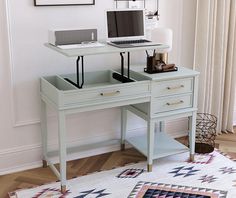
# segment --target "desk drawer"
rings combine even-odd
[[[192,107],[192,94],[188,94],[190,95],[183,95],[175,97],[169,97],[157,98],[153,100],[152,110],[151,108],[152,115],[153,114],[154,114],[162,112],[171,111],[185,108],[189,108]]]
[[[155,97],[159,97],[172,95],[177,94],[189,93],[192,92],[193,86],[193,79],[191,78],[185,78],[187,79],[182,79],[169,81],[159,82],[154,82],[153,85],[153,96]]]
[[[85,73],[85,80],[83,88],[79,89],[64,79],[68,79],[75,82],[76,82],[76,74],[71,74],[59,76],[43,77],[41,79],[41,92],[42,96],[49,100],[57,107],[62,109],[83,107],[84,106],[89,106],[101,104],[123,102],[129,104],[129,100],[134,100],[142,98],[150,98],[150,81],[145,79],[140,79],[133,82],[127,83],[122,83],[113,78],[112,75],[114,71],[107,70],[105,71],[89,72]]]
[[[142,96],[144,96],[150,92],[149,86],[150,87],[148,82],[130,82],[132,83],[127,83],[123,84],[98,87],[96,89],[92,88],[86,88],[82,90],[79,90],[66,94],[63,95],[63,105],[74,105],[72,104],[85,105],[96,104],[108,102],[113,102],[123,100],[127,100]]]

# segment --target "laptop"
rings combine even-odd
[[[144,10],[142,9],[131,9],[119,10],[115,9],[117,10],[110,10],[106,11],[107,33],[107,43],[116,47],[123,48],[138,47],[147,46],[151,46],[160,45],[159,43],[153,42],[147,39],[146,40],[145,29],[145,19]]]

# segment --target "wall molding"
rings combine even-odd
[[[23,152],[28,151],[34,150],[37,149],[42,148],[42,145],[40,144],[35,144],[33,145],[21,146],[8,149],[6,149],[0,150],[0,158],[6,155],[9,155]]]
[[[14,55],[13,50],[14,48],[12,34],[11,12],[10,5],[10,0],[5,0],[6,21],[7,29],[7,38],[9,59],[9,63],[10,81],[10,94],[11,112],[11,118],[13,127],[20,127],[28,125],[32,125],[40,123],[40,119],[32,119],[21,121],[23,120],[17,120],[16,117],[16,113],[15,94],[14,90],[15,80],[15,72]]]

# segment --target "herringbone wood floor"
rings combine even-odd
[[[112,168],[119,167],[132,163],[136,163],[140,161],[144,161],[147,159],[141,154],[133,149],[126,149],[128,150],[108,153],[90,157],[71,161],[67,163],[67,174],[68,178],[71,178],[77,176],[85,175],[93,172],[112,169]],[[47,168],[40,168],[24,171],[17,173],[1,176],[0,177],[0,198],[8,198],[7,193],[13,191],[17,189],[34,187],[40,185],[51,182],[56,181],[57,179],[52,172],[49,167]]]
[[[68,162],[67,165],[68,166],[67,173],[69,179],[75,176],[79,176],[88,174],[93,172],[112,169],[112,168],[119,167],[132,163],[137,163],[137,162],[146,160],[146,158],[141,154],[134,149],[128,149],[121,152],[122,151],[113,152],[81,159]],[[8,198],[8,193],[17,189],[28,188],[40,185],[51,182],[56,181],[57,179],[52,172],[49,167],[47,168],[40,168],[29,170],[7,175],[0,176],[0,198]],[[236,158],[236,142],[236,134],[228,134],[219,136],[216,141],[220,150],[228,153],[232,156]],[[186,138],[182,138],[178,140],[183,143],[187,143]]]

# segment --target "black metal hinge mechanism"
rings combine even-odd
[[[124,56],[125,52],[120,52],[121,62],[121,70],[120,74],[118,73],[113,73],[112,77],[117,80],[123,83],[133,82],[135,80],[130,79],[130,52],[127,52],[127,73],[125,76],[125,72],[124,61],[125,63]]]
[[[125,52],[120,52],[121,62],[121,72],[119,73],[115,73],[115,71],[112,75],[113,78],[123,83],[132,82],[134,81],[131,79],[130,78],[130,52],[127,52],[127,71],[125,76],[125,70],[124,66],[125,60],[124,56]],[[78,56],[76,62],[76,82],[73,81],[68,78],[65,78],[65,80],[77,87],[77,88],[82,89],[84,84],[84,56]],[[80,70],[80,60],[81,62],[81,73]]]
[[[78,56],[77,60],[76,61],[76,83],[71,80],[67,78],[64,79],[69,82],[75,86],[80,89],[82,89],[84,82],[84,60],[83,58],[85,57],[81,56]],[[79,64],[81,58],[81,74],[80,74],[79,69]],[[81,75],[81,79],[80,81],[80,76]]]

